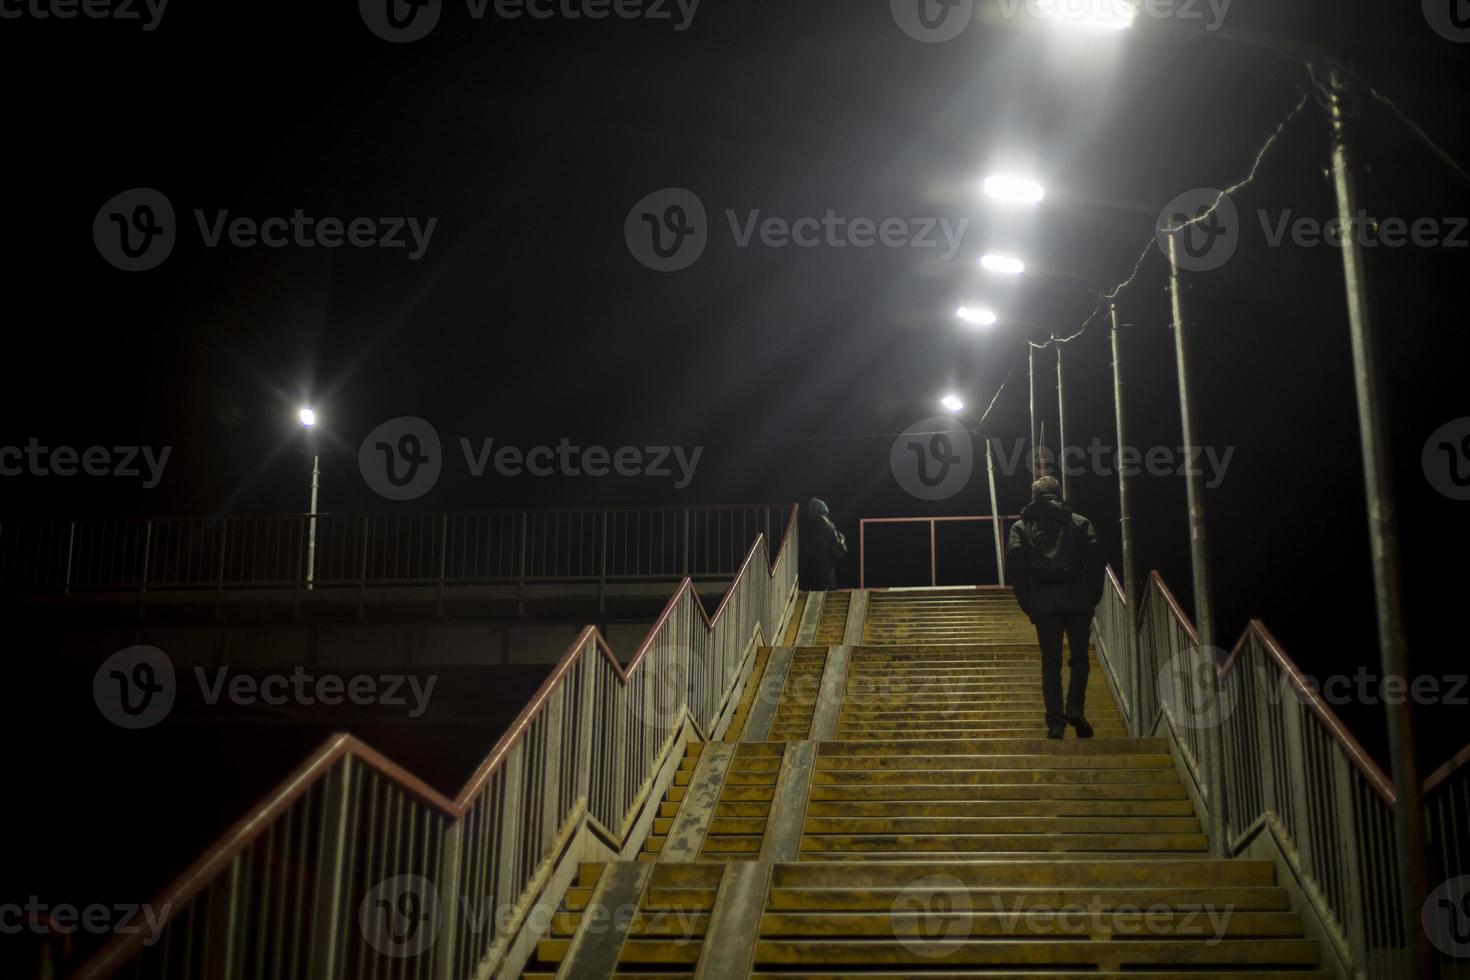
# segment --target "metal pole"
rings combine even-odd
[[[1032,462],[1032,480],[1039,478],[1040,448],[1038,438],[1036,391],[1035,348],[1027,335],[1029,394],[1030,428],[1031,458]]]
[[[1005,586],[1004,551],[998,504],[992,439],[986,434],[986,447],[988,476],[998,575],[998,581],[1001,586]]]
[[[314,454],[313,458],[308,533],[308,541],[306,579],[306,590],[314,590],[314,578],[319,488],[320,471],[319,466],[319,454]]]
[[[1119,318],[1116,303],[1110,306],[1117,455],[1115,459],[1118,475],[1122,561],[1127,619],[1125,655],[1132,666],[1130,679],[1136,737],[1143,737],[1141,712],[1142,668],[1137,652],[1135,605],[1137,598],[1133,528],[1131,484],[1124,472],[1122,454],[1127,442],[1124,406],[1124,373]]]
[[[1067,445],[1066,436],[1066,410],[1063,361],[1063,346],[1054,333],[1052,339],[1056,350],[1057,368],[1057,389],[1059,413],[1058,433],[1059,443],[1058,467],[1062,483],[1063,499],[1070,502],[1071,498],[1069,473],[1065,455]]]
[[[1329,67],[1329,108],[1332,130],[1332,167],[1341,228],[1341,246],[1366,489],[1379,647],[1383,674],[1387,678],[1411,677],[1405,632],[1396,511],[1392,488],[1376,333],[1370,317],[1362,247],[1353,224],[1358,212],[1357,192],[1351,166],[1344,102],[1347,91],[1341,68]],[[1402,899],[1402,927],[1409,943],[1411,976],[1432,976],[1433,957],[1419,919],[1428,889],[1423,812],[1411,702],[1386,704],[1392,773],[1397,803],[1395,827],[1398,875]]]
[[[1188,466],[1185,471],[1190,523],[1191,555],[1195,601],[1195,617],[1202,663],[1206,712],[1204,738],[1206,759],[1211,854],[1216,857],[1227,857],[1223,738],[1218,668],[1215,658],[1214,625],[1205,514],[1203,474],[1198,466]],[[1180,228],[1169,235],[1170,290],[1185,459],[1197,459],[1199,443],[1195,405],[1190,385],[1191,367],[1187,342],[1181,279],[1177,258]]]

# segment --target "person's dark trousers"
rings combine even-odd
[[[1042,661],[1042,688],[1048,725],[1062,725],[1069,718],[1081,718],[1085,711],[1085,700],[1090,668],[1088,653],[1092,617],[1086,614],[1063,616],[1041,616],[1035,622]],[[1068,642],[1070,675],[1065,704],[1063,703],[1061,677],[1064,633]]]

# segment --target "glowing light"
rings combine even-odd
[[[1081,27],[1115,30],[1125,30],[1132,26],[1139,13],[1138,5],[1128,0],[1035,0],[1037,14],[1045,19]]]
[[[963,411],[965,407],[964,402],[958,397],[952,394],[948,394],[941,398],[941,405],[947,410],[951,412],[956,413]]]
[[[1021,260],[1010,256],[987,254],[980,261],[981,266],[988,271],[1000,274],[1016,276],[1024,273],[1025,265]]]
[[[316,425],[317,421],[316,411],[310,407],[302,407],[299,412],[299,420],[304,427],[310,428]]]
[[[1025,204],[1039,203],[1044,197],[1044,189],[1042,185],[1034,181],[1023,178],[1004,176],[991,176],[984,179],[983,188],[986,195],[1008,203]]]
[[[997,323],[997,317],[992,311],[968,307],[961,307],[955,312],[958,318],[968,324],[979,326],[991,326]]]

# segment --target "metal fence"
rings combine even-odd
[[[456,980],[493,974],[568,836],[585,826],[615,847],[626,840],[686,720],[710,734],[753,641],[773,642],[795,595],[799,546],[797,510],[789,507],[780,548],[774,557],[762,532],[733,571],[736,579],[711,617],[685,578],[631,661],[623,667],[594,628],[584,631],[456,798],[449,800],[346,734],[331,740],[152,903],[170,911],[161,936],[149,946],[141,934],[117,938],[83,966],[80,977],[209,978],[331,978],[340,976]]]
[[[1226,660],[1202,654],[1195,630],[1157,573],[1150,578],[1136,617],[1114,575],[1095,616],[1100,656],[1119,693],[1132,732],[1138,736],[1166,732],[1173,738],[1206,808],[1225,806],[1229,852],[1242,856],[1256,836],[1268,829],[1282,842],[1281,851],[1351,974],[1369,980],[1409,976],[1394,844],[1395,797],[1389,780],[1260,622],[1252,622]],[[1470,797],[1463,757],[1426,783],[1426,804],[1431,832],[1431,866],[1446,880],[1466,873],[1470,860]],[[1216,716],[1224,749],[1224,801],[1210,800],[1203,767]],[[1203,672],[1211,670],[1218,676],[1218,714],[1209,711],[1216,690]],[[1463,977],[1445,959],[1444,977]]]
[[[53,592],[170,589],[313,588],[678,580],[684,577],[729,579],[738,569],[751,540],[759,533],[774,541],[782,532],[789,505],[767,505],[401,514],[127,519],[31,520],[0,522],[0,590]]]

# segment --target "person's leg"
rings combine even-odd
[[[1090,671],[1088,652],[1091,629],[1091,616],[1083,615],[1068,617],[1066,627],[1069,651],[1069,678],[1065,714],[1067,719],[1076,725],[1080,735],[1090,733],[1090,727],[1075,724],[1084,719],[1086,695]]]
[[[1061,669],[1062,665],[1064,622],[1061,617],[1045,616],[1039,618],[1035,624],[1041,654],[1042,688],[1046,714],[1046,722],[1049,730],[1065,725],[1066,719],[1062,697]]]

